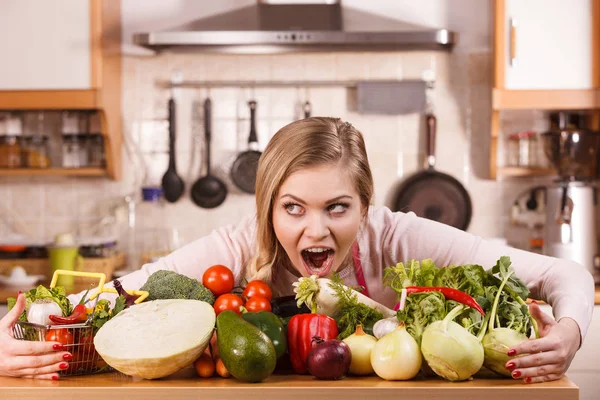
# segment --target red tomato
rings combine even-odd
[[[265,298],[269,301],[271,301],[273,295],[271,290],[269,286],[264,282],[260,280],[254,280],[249,282],[242,293],[245,298],[249,299],[255,296],[261,296]]]
[[[239,296],[234,294],[229,293],[221,295],[217,298],[214,304],[214,309],[217,316],[222,312],[226,310],[230,310],[235,312],[241,316],[240,307],[244,305],[243,299]]]
[[[268,311],[272,311],[271,305],[269,300],[262,296],[253,296],[246,302],[245,307],[249,312]]]
[[[45,337],[46,341],[58,342],[64,346],[68,346],[73,345],[74,341],[74,337],[72,333],[68,329],[64,328],[58,329],[49,329]]]
[[[234,276],[231,270],[225,266],[221,265],[213,265],[204,272],[202,279],[202,284],[212,292],[216,296],[231,292],[234,286]]]

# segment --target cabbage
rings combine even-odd
[[[473,374],[477,373],[483,364],[484,352],[481,342],[466,329],[452,320],[463,310],[463,306],[457,306],[441,321],[435,321],[428,326],[423,333],[421,343],[421,351],[430,368],[438,375],[450,381],[458,381],[470,378]]]
[[[172,374],[194,362],[202,353],[208,344],[215,326],[215,313],[212,306],[205,302],[196,300],[156,300],[135,305],[121,312],[102,326],[94,338],[94,344],[97,351],[107,364],[124,374],[149,379],[161,378]]]

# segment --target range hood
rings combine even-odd
[[[314,2],[309,0],[291,2],[284,0],[257,0],[256,4],[194,21],[167,31],[136,33],[133,38],[134,43],[156,50],[178,50],[209,51],[231,53],[269,53],[315,51],[378,51],[426,49],[430,50],[451,49],[454,43],[456,34],[445,29],[435,29],[418,26],[344,6],[340,0]]]

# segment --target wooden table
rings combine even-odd
[[[233,379],[213,378],[205,379],[197,378],[193,369],[187,368],[172,376],[158,380],[145,380],[129,377],[119,373],[112,373],[75,377],[65,377],[58,381],[42,381],[14,378],[0,378],[0,399],[95,400],[103,399],[160,400],[183,399],[246,400],[250,399],[273,400],[329,399],[334,400],[473,400],[578,400],[579,388],[565,376],[560,380],[546,383],[528,384],[508,378],[498,378],[489,374],[466,382],[449,382],[439,378],[404,381],[386,381],[374,376],[363,378],[347,378],[337,381],[321,381],[309,376],[289,375],[273,375],[260,384],[243,383]]]

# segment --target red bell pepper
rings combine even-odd
[[[413,286],[409,286],[402,290],[406,290],[406,294],[428,292],[437,291],[443,294],[445,298],[456,301],[463,304],[468,306],[474,309],[483,315],[485,315],[485,312],[473,297],[466,293],[456,289],[445,287],[427,287]],[[400,307],[402,301],[397,303],[393,310],[398,310]]]
[[[291,318],[288,324],[288,350],[292,367],[295,372],[299,374],[307,374],[307,356],[311,349],[317,344],[312,342],[314,337],[319,337],[325,341],[335,339],[338,335],[338,329],[336,321],[329,316],[317,314],[297,314]]]

